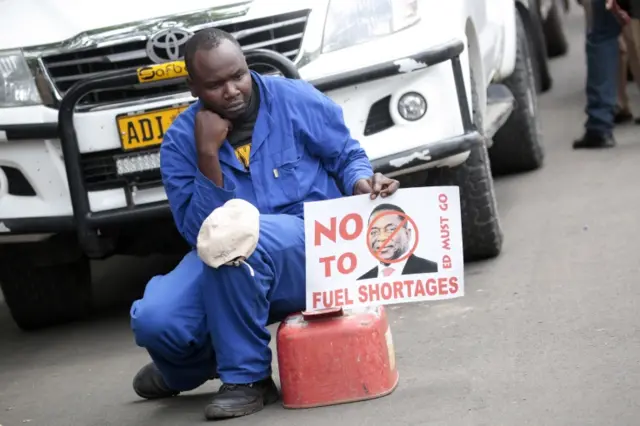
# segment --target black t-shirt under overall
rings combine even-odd
[[[247,110],[239,117],[233,121],[233,128],[227,137],[228,141],[234,149],[236,156],[246,169],[248,169],[251,149],[252,137],[254,128],[258,114],[260,102],[260,95],[259,88],[252,78],[252,95]]]

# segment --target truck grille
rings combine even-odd
[[[139,67],[153,64],[146,54],[146,41],[136,41],[100,48],[93,48],[66,53],[46,56],[42,58],[44,64],[58,93],[62,95],[77,81],[94,76],[106,71],[129,69],[133,70]],[[219,28],[233,34],[242,31],[248,31],[249,35],[238,40],[245,51],[260,48],[274,50],[293,60],[298,56],[308,16],[309,9],[285,14],[219,26]],[[117,89],[100,91],[89,94],[79,102],[80,106],[91,106],[143,99],[183,92],[187,91],[186,83],[130,89]],[[264,70],[256,69],[259,73]]]

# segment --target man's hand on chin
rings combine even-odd
[[[399,181],[387,177],[379,173],[375,173],[372,177],[358,180],[355,185],[354,190],[354,195],[370,194],[372,200],[376,199],[379,195],[384,198],[389,196],[396,192],[400,185]]]

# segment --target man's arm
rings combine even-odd
[[[230,180],[225,178],[219,166],[204,164],[198,168],[198,163],[204,163],[205,159],[197,157],[193,133],[193,129],[189,129],[184,123],[175,123],[166,133],[162,145],[160,158],[162,179],[175,223],[180,233],[192,247],[196,247],[198,234],[203,222],[213,210],[221,206],[227,201],[236,197],[235,186]],[[222,179],[222,186],[217,186],[213,180],[217,177]],[[209,179],[206,174],[213,175]]]
[[[328,172],[338,180],[345,195],[353,195],[356,182],[362,179],[369,179],[374,173],[370,162],[360,143],[351,137],[349,130],[346,126],[341,107],[310,85],[305,82],[306,90],[312,91],[311,96],[303,97],[310,105],[301,105],[306,121],[303,125],[308,126],[309,134],[308,147],[310,151],[321,159]]]

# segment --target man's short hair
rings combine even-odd
[[[393,204],[385,203],[386,204],[381,204],[374,208],[371,213],[369,218],[369,222],[378,212],[385,211],[392,211],[397,212],[402,215],[406,217],[406,214],[404,210],[398,206]],[[405,223],[405,228],[407,225],[407,223]]]
[[[206,28],[195,33],[187,42],[185,48],[185,63],[188,73],[193,72],[193,62],[196,52],[202,50],[210,50],[216,48],[225,40],[230,41],[240,49],[242,49],[240,44],[233,35],[223,30],[216,28]]]

